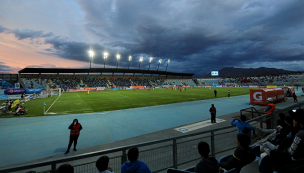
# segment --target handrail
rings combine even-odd
[[[92,157],[100,155],[107,154],[115,152],[124,151],[124,152],[131,147],[134,146],[140,147],[150,145],[166,142],[171,141],[175,141],[178,139],[185,138],[193,136],[202,135],[200,134],[210,133],[214,134],[214,132],[231,128],[236,128],[232,126],[225,126],[219,128],[201,131],[202,132],[196,132],[191,134],[181,135],[169,138],[159,140],[155,140],[147,142],[120,147],[118,147],[106,150],[103,150],[87,153],[74,156],[71,156],[67,158],[63,158],[50,161],[39,162],[37,163],[29,164],[18,166],[11,168],[0,169],[0,173],[4,172],[8,172],[22,170],[39,167],[46,166],[54,165],[54,164],[66,162],[71,161],[88,158],[88,157]],[[266,114],[249,120],[246,122],[250,122],[259,120],[267,116],[276,114],[276,113],[288,110],[292,109],[290,108],[301,107],[304,103],[303,101],[291,106],[290,106],[282,110],[278,110],[273,112],[274,113]]]

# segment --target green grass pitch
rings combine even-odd
[[[236,88],[232,87],[228,88],[215,88],[210,89],[200,88],[195,87],[194,89],[188,88],[187,87],[187,91],[172,90],[171,88],[165,89],[157,89],[148,91],[148,89],[127,90],[103,91],[91,91],[89,95],[85,92],[71,92],[63,93],[58,100],[57,97],[59,96],[55,96],[46,98],[40,98],[28,101],[22,106],[25,106],[27,110],[28,114],[25,115],[25,117],[32,116],[51,116],[42,114],[44,110],[43,106],[44,102],[47,103],[45,110],[47,110],[52,104],[52,106],[47,113],[66,114],[86,113],[97,112],[110,111],[124,109],[159,105],[175,103],[193,101],[197,100],[214,99],[214,89],[218,90],[217,98],[223,97],[227,97],[227,93],[228,89],[231,91],[231,96],[235,96],[240,95],[249,94],[249,89],[253,88]],[[54,104],[52,103],[57,99],[57,100]]]

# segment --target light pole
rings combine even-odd
[[[129,64],[128,68],[129,70],[131,59],[132,61],[132,56],[129,56]]]
[[[104,67],[105,69],[105,64],[108,54],[107,52],[104,52]]]
[[[94,54],[95,53],[91,50],[89,51],[90,61],[90,70],[91,68],[91,62],[93,58]]]
[[[159,59],[159,63],[157,71],[158,71],[159,67],[159,66],[161,63],[162,59]]]
[[[140,68],[141,62],[143,61],[143,57],[140,57],[140,58],[139,62],[140,60],[139,66],[139,70]]]
[[[118,53],[116,57],[117,57],[117,69],[118,67],[118,62],[120,58],[120,55]]]
[[[170,63],[170,59],[168,59],[167,65],[166,68],[166,72],[167,70],[168,64]]]
[[[151,56],[149,59],[149,66],[148,71],[150,68],[150,63],[152,62],[153,58]]]

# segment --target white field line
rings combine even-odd
[[[77,93],[78,97],[81,97],[78,95]]]
[[[59,98],[61,95],[59,95],[59,96],[52,104],[47,110],[44,114],[46,114],[48,111],[54,104]]]

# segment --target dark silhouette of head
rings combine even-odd
[[[214,104],[210,105],[213,107],[214,107]]]
[[[241,115],[240,119],[241,119],[242,122],[246,122],[247,118],[245,115]]]
[[[251,142],[251,140],[249,136],[245,134],[238,134],[237,137],[238,145],[242,146],[244,148],[249,148],[249,146]]]
[[[210,151],[209,144],[205,142],[201,141],[202,142],[199,142],[197,147],[198,149],[199,154],[203,157],[206,158],[210,157],[209,156]]]
[[[96,166],[99,171],[99,172],[103,172],[103,171],[107,170],[109,161],[109,157],[107,156],[101,156],[96,162]]]
[[[80,123],[78,121],[78,119],[74,119],[73,122],[77,121],[76,122],[76,124]]]
[[[131,162],[133,162],[137,160],[139,155],[139,151],[137,147],[131,147],[128,151],[127,156],[128,154],[128,160]]]
[[[72,166],[69,164],[64,164],[60,166],[59,166],[57,170],[57,173],[74,173],[74,169],[73,166]]]

